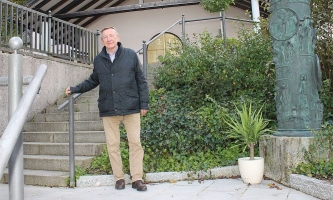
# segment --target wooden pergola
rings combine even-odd
[[[126,0],[101,0],[97,1],[79,0],[71,0],[73,1],[65,0],[30,0],[25,6],[37,11],[42,12],[46,14],[51,11],[52,16],[72,23],[83,27],[87,26],[100,17],[107,14],[114,14],[124,12],[130,12],[142,10],[155,9],[171,7],[192,5],[199,4],[201,0],[173,0],[159,1],[146,3],[142,0],[140,0],[135,4],[120,6]],[[235,0],[235,6],[244,10],[251,10],[251,0]],[[268,11],[264,9],[263,5],[261,5],[261,1],[259,1],[260,12],[261,16],[266,17],[269,15]]]

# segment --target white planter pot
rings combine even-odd
[[[238,159],[238,163],[240,174],[242,179],[245,183],[256,184],[261,182],[263,178],[264,172],[264,158],[262,157],[254,157],[254,160],[250,160],[249,157],[243,157],[245,158],[240,158]]]

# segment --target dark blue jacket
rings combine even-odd
[[[141,109],[149,110],[149,94],[147,82],[142,71],[141,64],[135,51],[127,48],[123,48],[120,42],[118,42],[118,49],[116,53],[114,61],[112,63],[105,47],[102,50],[94,59],[94,68],[92,73],[89,78],[78,85],[70,88],[71,93],[83,93],[91,90],[99,85],[99,92],[98,105],[101,118],[102,116],[114,116],[119,115],[121,116],[135,113],[139,113]]]

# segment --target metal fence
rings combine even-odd
[[[23,39],[23,51],[30,53],[56,57],[68,60],[89,64],[93,63],[93,59],[98,53],[98,41],[99,31],[94,32],[78,26],[56,18],[52,17],[51,12],[48,14],[41,13],[7,1],[0,0],[0,46],[4,49],[8,48],[8,42],[11,37],[17,36]]]

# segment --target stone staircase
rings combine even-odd
[[[33,185],[57,187],[63,187],[68,185],[69,181],[69,120],[68,105],[62,110],[58,112],[57,107],[67,100],[67,98],[58,98],[56,105],[52,105],[46,108],[43,113],[35,115],[32,120],[26,123],[23,129],[24,170],[24,181],[26,185]],[[75,161],[75,165],[84,168],[89,167],[94,157],[98,155],[102,152],[105,145],[105,136],[102,121],[99,116],[97,102],[98,94],[98,90],[95,89],[82,95],[75,100],[74,111],[74,121]],[[6,171],[1,182],[8,182],[8,175]]]

